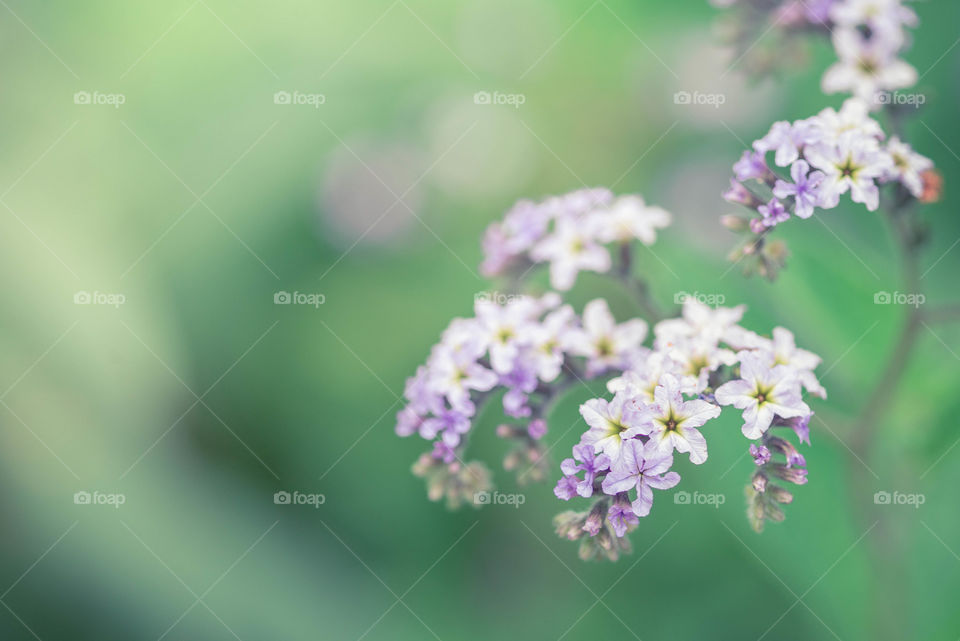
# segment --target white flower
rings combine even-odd
[[[924,192],[924,183],[921,174],[926,171],[932,169],[934,165],[931,160],[915,152],[910,145],[901,141],[898,137],[894,137],[889,140],[886,148],[892,160],[892,167],[886,178],[897,180],[903,184],[915,198],[920,198]]]
[[[874,32],[869,39],[855,29],[843,28],[834,31],[833,40],[839,60],[827,70],[822,80],[822,90],[827,93],[848,92],[866,101],[874,101],[879,92],[900,89],[915,84],[918,79],[917,70],[895,56],[903,42],[894,35],[881,36],[882,31]]]
[[[648,328],[647,323],[641,319],[636,319],[617,325],[604,299],[596,299],[586,305],[583,314],[583,328],[569,332],[568,350],[573,353],[587,358],[587,373],[591,376],[612,368],[621,368],[634,353],[640,349]]]
[[[635,195],[619,197],[608,209],[595,212],[591,215],[595,221],[597,238],[605,243],[618,242],[622,243],[637,239],[645,245],[652,245],[656,239],[656,230],[669,226],[672,219],[670,213],[662,208],[646,205],[642,197]]]
[[[695,297],[687,296],[684,300],[682,312],[682,318],[662,321],[655,326],[654,331],[657,338],[666,341],[697,336],[708,340],[719,341],[729,328],[739,322],[746,308],[742,305],[732,308],[721,307],[713,308],[699,301]]]
[[[773,329],[772,351],[774,358],[774,363],[778,365],[785,365],[795,370],[802,385],[809,393],[824,399],[826,398],[826,391],[812,372],[821,364],[822,359],[814,353],[796,347],[794,334],[785,328],[777,327]]]
[[[655,389],[655,401],[644,408],[643,414],[646,425],[649,429],[650,444],[658,451],[668,453],[675,450],[682,453],[689,452],[691,463],[701,464],[707,460],[707,447],[706,440],[697,428],[703,425],[709,420],[720,415],[721,411],[720,407],[702,400],[684,401],[680,389],[679,381],[671,375],[664,375],[661,385]]]
[[[584,221],[570,218],[562,218],[557,221],[555,231],[538,243],[530,252],[531,258],[536,262],[550,262],[550,271],[551,285],[556,289],[564,291],[572,287],[579,271],[608,272],[611,266],[611,258],[609,252],[601,245],[597,243],[592,227]]]
[[[495,373],[475,362],[475,356],[469,353],[453,351],[438,345],[439,349],[434,350],[428,363],[429,375],[428,387],[433,393],[446,396],[452,406],[459,407],[469,402],[470,390],[485,391],[490,390],[497,384],[498,378]]]
[[[740,378],[720,386],[715,393],[716,401],[722,405],[731,405],[743,411],[744,424],[741,431],[747,438],[754,439],[760,438],[769,428],[774,417],[792,418],[810,415],[810,408],[802,401],[799,381],[794,370],[784,365],[772,365],[773,358],[771,354],[746,352],[741,354]]]
[[[855,132],[864,137],[874,138],[880,140],[885,136],[879,123],[869,116],[870,111],[867,102],[858,98],[848,98],[838,112],[832,108],[826,108],[810,121],[819,133],[824,143],[829,144],[836,144],[844,134]]]
[[[680,383],[681,392],[689,394],[695,394],[702,390],[696,377],[683,374],[683,366],[662,352],[653,352],[631,365],[631,369],[625,371],[623,375],[608,381],[607,388],[610,393],[624,392],[628,397],[638,399],[642,402],[647,403],[653,402],[655,389],[665,374],[671,374],[677,377]]]
[[[844,0],[833,4],[830,10],[830,18],[838,25],[844,27],[856,27],[864,24],[874,30],[900,30],[903,25],[915,26],[917,22],[916,12],[902,4],[900,0]]]
[[[595,453],[605,453],[613,463],[620,458],[623,440],[641,434],[645,434],[642,418],[636,403],[632,402],[626,395],[618,394],[610,402],[599,398],[590,400],[580,406],[580,414],[591,428],[581,436],[581,444],[593,445]]]
[[[540,310],[535,298],[522,298],[505,305],[501,305],[494,301],[480,300],[475,303],[475,312],[478,328],[478,335],[481,336],[489,350],[491,367],[498,373],[505,374],[511,371],[520,347],[524,342]]]
[[[533,328],[529,333],[530,342],[532,347],[530,357],[536,369],[538,378],[543,381],[550,382],[557,378],[561,370],[564,358],[563,346],[569,342],[568,337],[574,326],[575,313],[570,306],[565,305],[546,316],[541,323]]]
[[[842,194],[850,192],[853,201],[865,204],[870,211],[875,211],[879,206],[879,189],[876,181],[886,175],[893,163],[888,153],[882,152],[874,139],[864,138],[853,131],[842,136],[837,145],[818,145],[807,150],[807,157],[811,165],[824,172],[825,177],[820,187],[821,201],[819,206],[829,209],[836,207]]]

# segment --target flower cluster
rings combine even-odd
[[[475,493],[488,489],[489,474],[463,476],[468,467],[461,459],[478,407],[493,390],[503,390],[503,412],[509,417],[525,422],[526,428],[504,425],[497,431],[501,436],[517,440],[522,447],[507,458],[506,467],[515,469],[522,460],[537,466],[543,454],[538,442],[546,432],[545,413],[550,401],[571,382],[613,371],[622,371],[639,357],[648,328],[644,320],[636,319],[617,325],[604,299],[588,303],[581,318],[555,294],[539,297],[515,296],[506,301],[477,297],[474,318],[453,320],[426,362],[406,384],[404,397],[409,403],[398,413],[396,431],[401,437],[416,434],[433,442],[433,451],[420,458],[414,472],[427,478],[434,500],[445,496],[453,506],[472,498]]]
[[[551,287],[564,292],[572,287],[580,271],[609,272],[613,263],[607,245],[615,243],[623,244],[638,240],[647,246],[655,243],[657,230],[669,226],[671,215],[662,208],[647,205],[639,195],[616,196],[605,188],[581,190],[537,202],[522,200],[509,210],[502,221],[493,224],[487,229],[483,242],[485,258],[480,270],[487,276],[501,275],[513,270],[523,273],[536,263],[549,263]]]
[[[884,104],[884,93],[912,86],[918,81],[918,74],[913,67],[898,57],[907,40],[906,27],[917,26],[917,15],[900,0],[838,0],[830,6],[829,14],[833,44],[839,60],[827,70],[822,80],[823,91],[827,93],[850,93],[868,102],[876,108]]]
[[[693,299],[686,299],[681,317],[663,321],[654,326],[652,349],[637,352],[629,368],[606,385],[613,398],[590,399],[579,410],[589,427],[573,450],[573,457],[562,461],[563,476],[553,490],[559,499],[599,496],[589,513],[565,512],[554,521],[560,536],[581,541],[581,555],[588,559],[601,552],[614,559],[622,548],[617,542],[652,510],[654,491],[673,488],[681,478],[672,468],[675,454],[686,455],[692,464],[699,465],[708,459],[707,442],[700,429],[729,406],[742,411],[742,434],[766,448],[777,447],[792,454],[781,438],[767,435],[771,427],[806,425],[812,412],[803,399],[804,392],[823,398],[827,394],[813,373],[821,359],[812,353],[796,347],[792,333],[777,327],[769,339],[739,326],[745,308],[711,308]],[[771,464],[770,474],[780,471]]]
[[[923,201],[929,201],[936,176],[931,160],[919,154],[896,136],[887,139],[879,123],[870,117],[867,104],[858,98],[847,99],[839,111],[829,108],[810,118],[793,122],[776,122],[764,137],[754,142],[733,167],[735,177],[724,197],[730,202],[746,206],[757,214],[749,221],[727,216],[723,223],[733,229],[747,231],[762,238],[770,229],[794,216],[804,219],[811,217],[817,209],[832,209],[838,207],[842,195],[849,193],[852,200],[865,205],[868,210],[875,211],[880,206],[880,186],[890,183],[901,185],[904,195]],[[749,251],[757,248],[756,239],[752,239],[745,248]],[[767,265],[775,273],[776,265]]]
[[[878,108],[887,102],[890,92],[912,86],[919,80],[916,69],[898,57],[909,42],[908,28],[918,24],[917,14],[902,0],[780,0],[710,0],[715,6],[726,7],[737,5],[752,16],[763,16],[763,20],[745,21],[768,32],[770,24],[781,28],[781,33],[788,35],[817,31],[830,36],[838,59],[822,77],[822,90],[827,93],[849,93]],[[756,44],[755,35],[744,29],[737,37]]]

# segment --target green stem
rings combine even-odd
[[[849,447],[859,461],[851,462],[851,498],[861,531],[873,528],[866,540],[875,574],[872,592],[871,624],[873,628],[871,638],[881,640],[906,638],[907,619],[903,615],[903,608],[906,604],[907,570],[902,552],[902,538],[892,522],[884,518],[870,498],[873,493],[872,484],[877,480],[863,461],[872,461],[871,451],[875,436],[896,397],[896,391],[907,368],[922,327],[923,316],[918,307],[910,307],[894,347],[878,380],[868,397],[861,413],[851,429]],[[906,211],[895,207],[889,216],[902,258],[904,288],[907,293],[919,294],[920,287],[918,255],[920,247]]]

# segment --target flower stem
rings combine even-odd
[[[636,300],[650,323],[658,322],[665,317],[657,306],[650,293],[648,283],[643,279],[633,275],[633,248],[629,242],[624,242],[620,246],[617,276],[622,283],[636,294]]]

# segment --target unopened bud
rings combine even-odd
[[[752,478],[752,484],[753,488],[756,492],[761,493],[765,492],[767,484],[768,478],[763,472],[757,471]]]
[[[807,484],[807,470],[803,468],[797,468],[791,467],[781,464],[773,464],[768,466],[775,476],[785,481],[799,485]]]
[[[746,231],[749,227],[749,220],[745,217],[733,215],[725,215],[720,218],[721,225],[733,232],[738,233]]]
[[[771,497],[775,502],[782,504],[790,504],[793,500],[793,494],[781,486],[771,484],[767,486],[767,495]]]
[[[923,192],[919,200],[926,204],[938,202],[942,196],[943,190],[943,177],[938,171],[931,169],[922,172],[921,176],[923,183]]]

